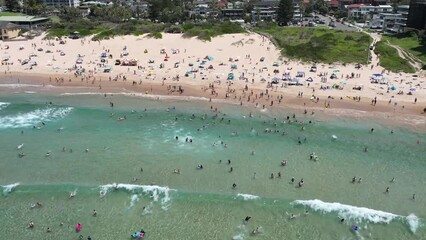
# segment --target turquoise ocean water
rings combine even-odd
[[[249,110],[239,106],[198,101],[158,100],[125,96],[37,94],[1,94],[0,103],[0,183],[3,187],[3,195],[0,199],[0,239],[77,239],[80,235],[94,239],[130,239],[130,234],[143,228],[147,233],[145,239],[409,239],[426,239],[426,232],[423,226],[426,215],[426,133],[391,127],[372,121],[357,121],[340,118],[322,122],[313,116],[296,114],[295,119],[291,110]],[[74,228],[80,222],[83,230],[77,234]],[[362,179],[361,183],[351,183],[353,176]],[[318,161],[309,160],[313,151],[318,157]],[[25,228],[31,220],[36,226],[32,229]],[[35,202],[41,202],[44,206],[31,208]],[[303,177],[305,186],[299,188],[298,183]],[[76,197],[69,199],[69,192],[76,192]],[[210,105],[218,107],[219,112],[212,111]],[[281,166],[281,160],[287,160],[287,166]],[[242,220],[247,216],[252,217],[247,223]],[[352,225],[359,226],[359,231],[352,230]],[[180,169],[180,174],[172,173],[176,169]],[[126,115],[125,121],[116,120]],[[259,232],[251,234],[258,226]],[[26,153],[21,159],[18,153]],[[196,169],[200,163],[204,169]],[[291,220],[291,213],[297,217]],[[53,231],[46,233],[48,227]]]

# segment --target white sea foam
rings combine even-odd
[[[5,108],[11,104],[7,102],[0,102],[0,110],[1,110]]]
[[[236,199],[251,200],[261,199],[259,198],[261,197],[254,195],[248,194],[238,193],[236,197],[234,198]]]
[[[409,226],[411,231],[414,233],[415,233],[420,225],[420,221],[418,217],[416,216],[417,215],[411,214],[409,215],[405,218]]]
[[[137,194],[133,194],[131,197],[130,208],[134,206],[135,203],[139,201],[139,198]]]
[[[20,183],[18,182],[16,183],[15,183],[7,185],[2,186],[3,188],[3,194],[6,195],[9,193],[11,193],[16,187],[20,185]]]
[[[179,96],[172,95],[174,96],[168,95],[160,95],[148,94],[137,92],[111,92],[107,93],[91,92],[78,92],[74,93],[63,93],[59,95],[68,96],[90,95],[120,95],[133,97],[137,97],[149,99],[160,100],[178,100],[189,101],[194,100],[205,101],[209,101],[211,100],[209,98],[203,97],[187,96],[183,96],[177,95]],[[210,101],[214,102],[226,102],[226,101],[219,99],[213,99]]]
[[[114,190],[118,190],[120,189],[128,191],[135,194],[141,193],[142,194],[149,194],[153,201],[156,202],[160,202],[162,210],[167,210],[170,206],[171,197],[170,196],[170,192],[175,191],[177,190],[173,189],[169,189],[171,188],[155,185],[144,185],[124,184],[120,184],[112,183],[114,184],[109,184],[100,186],[101,190],[102,190],[106,193],[111,191]]]
[[[244,240],[245,236],[246,228],[245,224],[240,224],[238,227],[238,233],[233,236],[232,239],[233,240]]]
[[[29,87],[42,87],[43,85],[26,84],[0,84],[0,87],[9,88],[14,88]]]
[[[66,117],[72,110],[72,107],[56,108],[52,108],[48,107],[48,108],[37,109],[26,113],[20,113],[15,115],[11,115],[0,117],[0,129],[9,128],[16,128],[33,126],[38,124],[41,122],[47,122]]]
[[[420,224],[420,221],[416,215],[412,214],[406,217],[378,210],[371,209],[362,207],[358,207],[339,203],[335,202],[334,203],[324,202],[320,200],[317,199],[313,200],[297,200],[292,202],[292,204],[306,206],[316,211],[324,213],[337,213],[339,217],[352,220],[359,222],[364,221],[375,223],[384,223],[388,224],[394,220],[402,220],[408,223],[411,231],[415,233]]]

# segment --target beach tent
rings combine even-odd
[[[106,52],[102,52],[104,53],[101,53],[101,58],[106,58],[107,57],[107,53]]]
[[[337,76],[334,72],[330,77],[330,79],[334,79],[338,77]]]
[[[313,79],[310,77],[305,80],[308,82],[313,82]]]
[[[76,63],[77,64],[82,64],[83,63],[83,59],[81,58],[77,58]]]
[[[237,69],[237,65],[235,64],[231,64],[231,69]]]
[[[377,80],[382,80],[384,78],[382,74],[373,74],[372,79]]]
[[[311,65],[310,72],[316,72],[317,70],[317,69],[316,65],[313,65],[312,67]]]
[[[105,73],[109,73],[111,71],[111,67],[107,66],[105,66],[103,72]]]
[[[302,71],[298,71],[296,77],[304,77],[305,75],[306,74]]]
[[[272,78],[272,82],[270,83],[274,84],[278,84],[281,79],[277,77],[273,77],[275,78]]]
[[[204,58],[210,61],[212,61],[214,58],[211,56],[208,55]]]
[[[122,53],[123,56],[128,56],[129,54],[130,53],[126,50],[122,51]]]

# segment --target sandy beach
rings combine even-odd
[[[30,84],[26,87],[31,90],[31,84],[46,86],[41,90],[61,93],[72,92],[112,93],[123,92],[139,94],[188,96],[203,97],[207,99],[222,99],[249,107],[266,108],[280,106],[297,108],[301,111],[327,112],[336,115],[352,116],[357,118],[366,117],[366,113],[384,120],[394,119],[406,121],[410,125],[424,126],[426,118],[422,114],[426,101],[425,77],[421,73],[414,75],[387,72],[377,65],[377,56],[371,51],[372,61],[371,65],[358,68],[353,64],[319,64],[291,61],[281,56],[279,50],[265,37],[251,33],[226,35],[214,38],[211,42],[204,42],[194,38],[187,39],[178,34],[163,34],[163,39],[154,39],[141,36],[122,36],[107,40],[94,42],[87,38],[82,39],[44,40],[42,36],[29,41],[6,42],[1,44],[1,54],[3,61],[0,71],[4,73],[0,77],[3,87],[18,87],[10,84]],[[299,73],[301,86],[291,85],[289,81],[282,81],[286,77],[294,79]],[[137,62],[136,66],[128,66],[116,65],[116,60]],[[371,83],[372,74],[383,74],[379,79],[383,84]],[[316,72],[310,71],[314,64],[317,68]],[[231,73],[234,79],[227,79]],[[331,79],[332,73],[337,78]],[[105,72],[106,67],[111,71]],[[25,59],[28,63],[22,64]],[[74,87],[87,87],[86,89]]]
[[[424,154],[426,115],[422,113],[426,103],[425,77],[384,72],[377,64],[377,56],[372,56],[372,66],[316,64],[317,72],[311,71],[312,64],[286,60],[269,40],[255,34],[237,34],[218,37],[209,42],[184,38],[177,34],[164,34],[162,39],[128,36],[97,42],[88,39],[47,41],[37,38],[31,41],[3,42],[0,47],[3,63],[0,67],[0,186],[3,191],[0,212],[5,226],[0,238],[11,239],[18,235],[25,239],[128,239],[146,232],[146,239],[255,239],[316,239],[423,239],[426,235],[424,224],[426,199]],[[122,61],[136,66],[121,66]],[[374,75],[378,83],[369,82]]]

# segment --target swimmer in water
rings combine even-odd
[[[30,222],[27,228],[31,228],[30,229],[34,228],[34,226],[35,226],[33,221],[30,221]]]
[[[176,169],[175,168],[174,173],[179,174],[180,174],[180,169]]]
[[[251,218],[250,216],[246,216],[245,220],[243,220],[247,223]]]
[[[96,210],[94,208],[92,215],[93,216],[95,217],[97,214]]]
[[[235,183],[233,183],[232,187],[234,190],[237,186]]]

